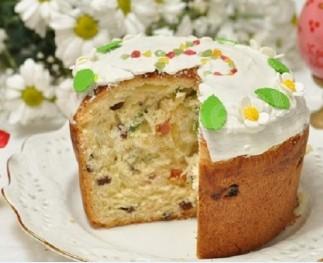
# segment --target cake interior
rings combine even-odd
[[[108,227],[123,224],[192,217],[196,215],[196,191],[194,185],[197,177],[198,147],[198,117],[199,103],[197,97],[197,85],[195,80],[188,78],[170,77],[144,77],[126,81],[106,92],[102,92],[86,105],[91,110],[84,110],[77,116],[83,157],[85,168],[87,195],[91,205],[88,209],[94,218],[94,224]]]

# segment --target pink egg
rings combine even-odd
[[[323,0],[307,0],[304,6],[301,14],[299,19],[298,28],[298,44],[302,55],[306,62],[309,66],[313,74],[318,78],[323,79]]]

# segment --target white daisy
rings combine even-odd
[[[45,118],[51,118],[57,115],[57,108],[54,103],[54,90],[51,83],[49,72],[41,65],[36,63],[31,59],[27,59],[20,68],[18,74],[15,74],[7,78],[4,93],[6,101],[6,108],[10,111],[9,116],[9,124],[20,124],[25,125],[33,121]]]
[[[162,17],[169,23],[173,24],[178,22],[178,18],[179,16],[182,12],[186,5],[182,0],[155,0],[156,5],[157,3],[157,8],[160,15]]]
[[[81,4],[76,8],[69,12],[63,13],[58,13],[53,16],[50,26],[55,30],[56,56],[61,59],[66,67],[71,66],[79,56],[89,53],[94,48],[100,46],[109,42],[111,38],[109,30],[109,19],[114,22],[113,10],[107,10],[103,13],[98,13],[91,8],[89,2],[86,4]]]
[[[188,36],[193,34],[193,26],[192,21],[188,15],[185,15],[180,23],[177,28],[176,35],[179,36]]]
[[[251,127],[256,127],[262,124],[265,124],[269,121],[270,117],[270,109],[261,101],[257,99],[253,98],[246,97],[241,100],[240,114],[242,120],[246,126]]]
[[[281,84],[284,89],[295,96],[303,96],[304,94],[304,86],[302,83],[296,82],[295,81],[293,75],[290,73],[283,73],[281,77]]]
[[[53,14],[66,5],[65,1],[61,0],[20,0],[15,7],[15,12],[17,12],[27,27],[33,30],[41,36],[44,37],[46,33],[46,29]]]
[[[6,46],[5,43],[6,38],[7,40],[7,35],[5,31],[6,30],[0,29],[0,53],[4,50]]]
[[[155,1],[149,0],[115,0],[116,15],[117,19],[121,19],[123,23],[123,29],[125,34],[131,34],[144,33],[146,29],[151,23],[156,21],[159,19],[157,7]]]

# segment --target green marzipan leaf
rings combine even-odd
[[[122,42],[122,40],[115,40],[107,44],[97,48],[97,52],[102,53],[104,54],[109,52],[115,49],[120,47]]]
[[[275,108],[280,109],[289,109],[290,107],[290,101],[288,97],[283,93],[276,89],[270,88],[264,87],[266,88],[262,88],[255,90],[256,95],[262,100],[270,105]]]
[[[273,58],[269,58],[268,60],[268,64],[277,72],[281,74],[288,72],[289,72],[289,71],[288,67],[284,64],[278,59]]]
[[[95,82],[95,76],[94,72],[90,69],[84,69],[77,72],[75,77],[74,78],[74,82],[73,84],[75,91],[80,93],[83,92],[87,91]]]
[[[211,130],[216,131],[220,130],[225,124],[227,120],[227,112],[224,106],[217,96],[212,95],[202,103],[201,107],[200,114],[201,121],[204,127]]]

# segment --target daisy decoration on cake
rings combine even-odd
[[[287,91],[291,94],[295,96],[303,96],[304,94],[304,87],[302,83],[297,82],[296,83],[292,74],[288,72],[281,74],[281,86]]]
[[[252,99],[248,97],[246,97],[242,99],[241,103],[240,114],[242,118],[243,123],[248,127],[256,127],[260,125],[265,124],[269,121],[270,117],[270,112],[269,107],[268,107],[261,101],[257,99]]]

